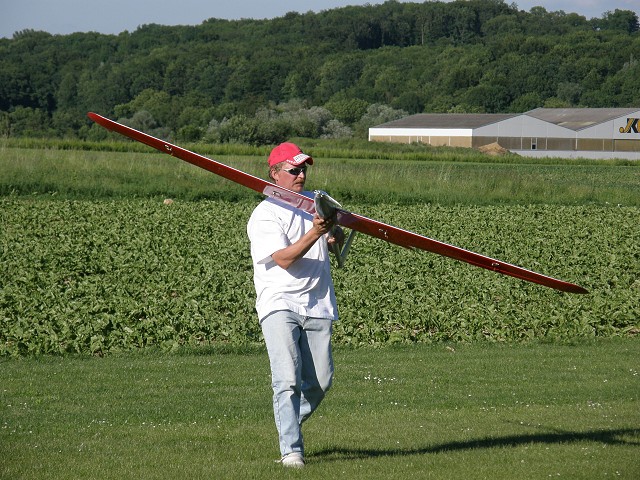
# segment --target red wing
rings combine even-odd
[[[338,221],[340,225],[404,247],[421,249],[468,263],[483,268],[569,293],[589,293],[585,289],[577,285],[550,277],[438,241],[352,213],[338,209]],[[316,213],[313,199],[297,193],[203,156],[166,142],[96,114],[88,113],[89,118],[108,129],[188,162],[279,201],[312,214]]]
[[[373,220],[354,213],[338,210],[338,217],[339,223],[344,226],[394,244],[408,248],[415,248],[428,251],[458,260],[483,268],[569,293],[588,293],[588,291],[580,286],[547,276],[498,260],[485,256],[408,231]]]
[[[216,161],[164,141],[111,120],[94,113],[88,113],[89,118],[107,129],[142,143],[223,177],[267,196],[278,199],[287,204],[311,213],[316,213],[313,199],[274,184]]]

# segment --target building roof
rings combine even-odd
[[[609,121],[632,113],[638,112],[639,108],[538,108],[525,113],[525,115],[562,127],[576,131]]]
[[[441,128],[445,129],[462,128],[477,128],[519,116],[520,114],[416,114],[404,118],[382,124],[374,128]]]
[[[640,109],[636,108],[539,108],[520,114],[417,114],[379,125],[373,128],[393,128],[458,129],[473,129],[489,125],[516,117],[524,115],[561,127],[576,131],[613,120],[639,111]]]

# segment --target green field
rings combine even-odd
[[[335,324],[336,382],[324,405],[306,427],[308,462],[305,477],[372,478],[638,478],[640,334],[640,167],[629,162],[530,161],[415,154],[372,151],[355,160],[340,155],[316,162],[308,186],[326,189],[352,211],[583,286],[589,295],[565,294],[424,252],[414,252],[359,235],[344,269],[333,271],[342,319]],[[130,147],[83,145],[87,149],[47,148],[37,142],[28,146],[0,146],[0,478],[248,478],[299,477],[299,472],[281,472],[271,409],[268,366],[255,314],[246,220],[261,197],[175,159]],[[226,150],[223,161],[263,177],[264,155]]]
[[[279,455],[271,405],[268,360],[262,349],[231,353],[219,348],[182,354],[140,354],[112,355],[105,358],[70,358],[48,357],[0,362],[0,479],[120,479],[125,478],[170,479],[307,478],[390,479],[405,478],[466,479],[617,478],[633,480],[639,478],[640,424],[640,347],[636,339],[601,340],[570,345],[547,344],[491,345],[486,343],[439,345],[418,345],[372,349],[338,348],[335,353],[336,380],[325,402],[304,427],[308,463],[304,473],[285,471],[275,461]]]

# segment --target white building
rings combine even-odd
[[[407,143],[420,142],[436,146],[447,146],[475,148],[497,143],[502,147],[520,155],[541,157],[590,158],[609,158],[640,159],[640,108],[608,108],[604,109],[584,108],[539,108],[522,114],[419,114],[383,124],[369,129],[369,140]]]

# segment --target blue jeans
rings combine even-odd
[[[304,453],[303,439],[301,425],[316,409],[331,386],[333,375],[333,363],[331,347],[332,320],[306,317],[284,310],[272,313],[263,320],[261,325],[270,361],[272,379],[274,416],[279,438],[280,449],[283,456],[293,452]]]

